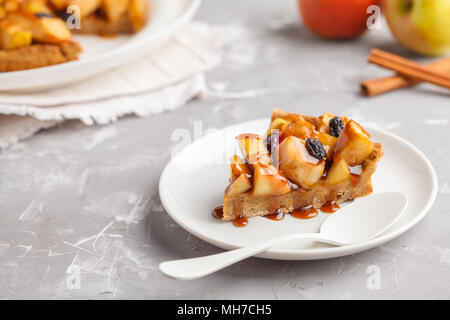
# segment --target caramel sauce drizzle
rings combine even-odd
[[[233,222],[234,226],[239,227],[244,227],[248,225],[248,220],[247,218],[242,216],[238,216]]]
[[[315,218],[319,214],[318,210],[310,206],[309,206],[296,209],[290,213],[292,217],[303,220]],[[319,210],[325,213],[333,213],[340,209],[340,206],[334,202],[328,201]],[[282,211],[275,211],[274,213],[264,216],[268,219],[275,221],[280,221],[284,219],[285,215]],[[233,220],[233,225],[237,227],[244,227],[248,225],[248,219],[240,215]],[[223,205],[220,205],[212,210],[212,216],[218,219],[223,219]]]
[[[295,209],[292,213],[291,211],[291,216],[298,219],[310,219],[316,217],[318,214],[318,210],[312,207],[313,206],[307,206],[309,207],[305,207],[297,209]]]
[[[251,138],[260,140],[262,139],[260,135],[252,133],[244,133],[242,134],[238,134],[240,135],[236,136],[236,139],[240,139]]]
[[[337,211],[340,207],[339,205],[333,202],[327,201],[320,209],[321,211],[325,213],[333,213]]]
[[[274,221],[278,221],[283,220],[285,215],[284,213],[280,211],[277,211],[273,213],[265,216],[267,218]]]
[[[351,174],[350,177],[350,179],[352,186],[356,186],[359,183],[361,176],[356,174]]]

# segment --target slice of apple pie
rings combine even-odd
[[[266,138],[253,134],[242,134],[236,137],[244,158],[235,155],[231,159],[231,173],[230,184],[225,191],[222,220],[236,220],[257,216],[276,215],[300,211],[311,212],[305,209],[319,209],[325,205],[336,204],[370,194],[372,190],[371,176],[375,171],[378,162],[383,155],[382,144],[371,142],[369,134],[356,122],[345,117],[338,117],[328,112],[317,118],[274,109],[271,124]]]
[[[42,67],[77,60],[82,48],[79,43],[73,40],[72,33],[107,35],[113,35],[136,32],[143,28],[148,18],[150,7],[150,0],[0,0],[0,72],[8,72]],[[78,24],[75,23],[74,29],[70,30],[66,21],[76,22],[71,18],[79,19]]]
[[[71,32],[67,27],[64,21],[54,14],[54,13],[44,0],[0,0],[0,72],[14,71],[35,68],[57,64],[78,59],[78,54],[82,51],[81,46],[73,40]]]

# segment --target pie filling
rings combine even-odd
[[[0,72],[14,71],[34,68],[57,64],[78,59],[78,55],[82,50],[81,46],[73,40],[72,33],[96,34],[101,35],[113,35],[123,33],[131,33],[139,31],[145,24],[148,16],[149,0],[0,0]]]
[[[317,216],[319,208],[322,212],[331,213],[337,210],[340,203],[370,194],[373,190],[371,178],[376,169],[377,164],[383,155],[382,144],[372,142],[369,135],[358,123],[345,117],[338,117],[328,112],[319,117],[306,116],[275,109],[272,114],[271,124],[265,137],[253,134],[242,134],[236,137],[243,156],[242,158],[237,155],[232,156],[230,165],[231,171],[230,183],[225,192],[223,208],[216,208],[213,215],[225,221],[233,220],[236,226],[243,226],[247,224],[247,217],[264,216],[272,220],[280,220],[288,213],[297,218],[308,219]]]

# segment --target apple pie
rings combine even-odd
[[[149,0],[0,0],[0,72],[23,70],[53,65],[76,60],[82,51],[81,46],[73,40],[72,33],[111,35],[136,32],[144,26],[149,12]],[[77,25],[75,20],[71,20],[74,24],[74,28],[70,31],[67,23],[71,16],[78,18],[79,24]]]
[[[316,117],[291,113],[276,109],[272,113],[271,124],[265,138],[255,134],[242,134],[236,137],[243,156],[234,155],[231,159],[231,174],[230,183],[225,191],[222,220],[226,221],[234,220],[236,225],[245,225],[246,218],[258,216],[268,216],[276,220],[288,213],[304,218],[309,218],[317,215],[317,209],[331,213],[340,203],[370,194],[373,190],[371,177],[384,153],[381,144],[372,142],[368,133],[356,122],[345,117],[339,117],[329,113]]]

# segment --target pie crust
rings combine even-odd
[[[0,50],[0,72],[5,72],[30,69],[48,66],[76,60],[78,59],[78,55],[82,50],[81,46],[75,42],[68,42],[60,45],[42,44],[35,44],[25,47],[13,50]]]

